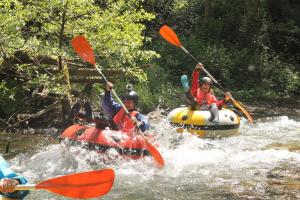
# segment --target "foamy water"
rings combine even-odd
[[[165,161],[165,167],[161,169],[156,168],[153,160],[149,157],[135,161],[134,160],[114,159],[117,153],[112,150],[102,155],[77,147],[69,147],[63,144],[50,144],[32,155],[28,153],[20,154],[9,161],[13,169],[27,177],[30,182],[34,183],[61,175],[103,168],[113,168],[117,174],[112,190],[100,199],[285,199],[288,194],[291,199],[300,197],[300,191],[289,190],[276,194],[277,188],[269,182],[275,180],[281,181],[280,176],[276,177],[280,170],[285,170],[285,174],[293,179],[295,172],[300,166],[300,148],[294,146],[300,139],[300,122],[285,116],[270,118],[257,119],[253,125],[249,125],[244,118],[241,122],[240,135],[221,139],[202,139],[188,133],[178,134],[168,123],[164,118],[151,127],[156,133],[160,145],[158,149],[161,153]],[[62,197],[46,191],[33,191],[26,199],[66,199]]]

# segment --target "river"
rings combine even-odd
[[[242,118],[238,136],[219,139],[202,139],[188,133],[178,134],[168,123],[165,118],[155,121],[150,128],[157,133],[160,145],[159,149],[165,161],[165,166],[162,170],[155,167],[153,160],[149,157],[135,161],[130,161],[119,159],[112,161],[115,156],[115,152],[111,151],[103,156],[79,147],[71,147],[58,143],[54,136],[57,134],[57,129],[51,128],[43,131],[48,133],[43,135],[2,134],[2,138],[16,138],[10,145],[10,150],[5,156],[14,170],[27,178],[29,182],[34,183],[61,175],[90,170],[94,169],[113,168],[116,174],[116,179],[111,191],[100,199],[149,200],[156,199],[170,200],[201,199],[205,200],[242,199],[300,199],[300,117],[296,112],[293,116],[278,113],[268,116],[263,114],[256,117],[253,125]],[[57,200],[65,198],[46,191],[32,191],[25,199],[40,200]]]

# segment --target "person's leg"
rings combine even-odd
[[[219,110],[216,104],[214,103],[209,106],[209,110],[211,114],[211,118],[210,116],[209,121],[218,120],[219,120]]]
[[[186,91],[186,96],[188,100],[189,104],[189,105],[191,108],[191,110],[196,110],[197,108],[198,103],[197,102],[195,98],[191,95],[189,91],[187,93]]]

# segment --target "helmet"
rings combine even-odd
[[[127,93],[122,96],[122,97],[123,102],[125,100],[133,100],[135,105],[135,107],[138,103],[139,97],[137,93],[133,90],[133,86],[131,84],[127,84],[129,85],[126,85]]]
[[[212,80],[208,77],[203,77],[200,81],[201,84],[207,83],[212,84]]]

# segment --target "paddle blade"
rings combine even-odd
[[[153,158],[156,162],[157,166],[161,168],[164,166],[164,160],[159,152],[151,143],[146,140],[148,139],[145,139],[146,147],[148,151],[149,151]]]
[[[81,58],[87,62],[88,62],[93,65],[97,64],[96,63],[92,47],[91,46],[88,41],[87,41],[85,37],[81,36],[76,36],[78,37],[73,38],[71,42],[71,44],[76,52]]]
[[[62,176],[47,180],[40,183],[36,185],[36,189],[44,189],[63,196],[73,198],[94,198],[99,197],[109,192],[113,184],[115,175],[113,169],[103,169],[101,170],[91,171]]]
[[[171,28],[166,25],[165,25],[161,27],[159,31],[160,35],[166,40],[170,43],[180,48],[181,48],[182,45],[181,44],[176,34]]]
[[[235,106],[240,109],[247,118],[250,123],[253,123],[253,119],[246,109],[241,106],[238,102],[239,101],[234,100],[236,99],[231,98],[232,101]]]

